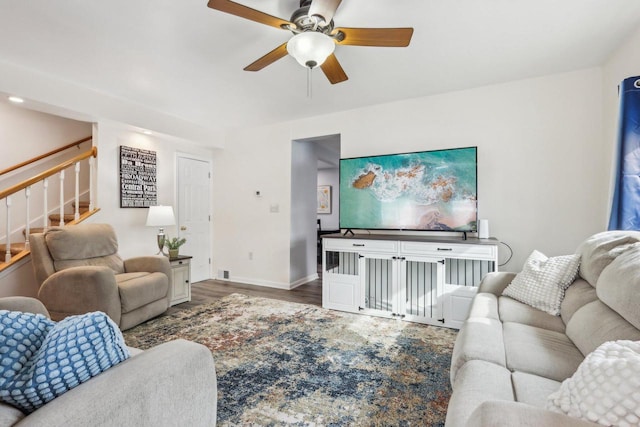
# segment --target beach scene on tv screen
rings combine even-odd
[[[477,218],[477,158],[476,147],[345,159],[340,161],[340,228],[425,230],[440,231],[475,231]]]

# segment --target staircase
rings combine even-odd
[[[25,242],[17,242],[11,243],[10,252],[12,257],[17,255],[26,250],[27,250],[26,235],[27,231],[25,227],[22,232],[25,239]],[[56,213],[57,214],[50,214],[48,218],[51,227],[61,225],[60,214]],[[89,201],[80,201],[79,206],[79,211],[80,215],[89,212]],[[62,225],[75,221],[75,213],[65,213]],[[42,233],[48,229],[41,227],[29,228],[29,234]],[[6,244],[0,244],[0,254],[6,253]],[[75,209],[75,202],[71,204]]]
[[[75,220],[75,213],[66,213],[63,215],[63,219],[61,222],[61,215],[58,213],[52,214],[48,216],[51,226],[64,226],[65,223],[71,222]],[[80,201],[79,206],[79,215],[89,211],[90,201]],[[71,204],[75,212],[75,201]],[[44,229],[39,228],[40,232]]]
[[[0,261],[0,273],[29,254],[29,234],[44,232],[48,227],[72,225],[81,222],[98,211],[93,202],[94,160],[97,155],[97,147],[91,149],[0,192],[0,198],[6,206],[4,237],[0,234]],[[74,146],[80,147],[80,143],[90,141],[89,137],[60,148],[0,172],[0,176],[24,167]],[[39,193],[37,202],[41,205],[35,209],[43,213],[38,217],[31,216],[32,190]],[[80,180],[81,163],[85,159],[88,163],[88,183]],[[49,200],[57,198],[58,206],[53,210],[48,210]],[[68,168],[75,178],[65,184],[65,172]],[[87,188],[82,195],[90,200],[80,200],[80,185]],[[74,193],[69,203],[69,192]]]

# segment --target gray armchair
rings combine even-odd
[[[95,311],[105,312],[124,331],[166,311],[169,306],[169,289],[171,278],[170,264],[165,256],[147,256],[123,260],[117,253],[118,247],[116,234],[109,224],[81,224],[72,226],[51,228],[44,233],[34,234],[30,237],[30,247],[36,280],[40,285],[38,297],[45,305],[54,321],[60,320],[68,316]]]

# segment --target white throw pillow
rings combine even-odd
[[[549,258],[535,249],[526,261],[522,272],[518,273],[514,279],[503,292],[503,294],[538,309],[556,316],[560,314],[560,306],[567,288],[574,280],[578,272],[580,261],[580,254],[553,257]]]
[[[611,341],[603,344],[586,357],[571,378],[565,380],[561,385],[559,390],[553,393],[548,398],[546,409],[603,425],[624,427],[640,425],[640,341]]]

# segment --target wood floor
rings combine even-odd
[[[169,308],[165,315],[215,301],[233,293],[239,293],[251,296],[275,299],[290,302],[294,302],[314,305],[318,306],[322,306],[322,283],[321,279],[300,286],[292,290],[285,290],[230,282],[210,279],[192,284],[191,292],[192,300]]]

